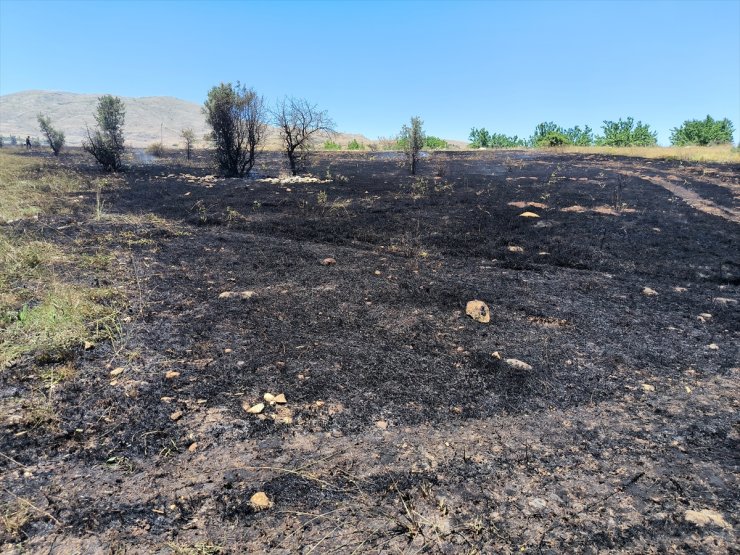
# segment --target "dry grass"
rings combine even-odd
[[[558,152],[586,154],[602,154],[618,156],[637,157],[652,159],[660,159],[679,160],[689,162],[740,163],[740,149],[736,148],[731,145],[718,145],[705,147],[694,146],[690,147],[587,147],[568,146],[557,148]]]

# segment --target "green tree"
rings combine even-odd
[[[470,148],[488,148],[490,145],[491,136],[489,132],[484,128],[479,129],[475,128],[472,128],[469,135]]]
[[[341,149],[341,145],[331,140],[326,140],[323,146],[324,150],[331,151],[340,151]]]
[[[672,128],[670,140],[672,144],[678,146],[697,145],[704,146],[716,144],[724,144],[733,142],[734,127],[732,123],[729,119],[725,118],[721,120],[715,120],[708,114],[705,120],[687,120],[678,128]]]
[[[567,129],[564,133],[571,144],[578,146],[590,146],[594,144],[594,137],[592,129],[586,124],[583,129],[576,125],[575,127]]]
[[[364,146],[355,139],[354,139],[348,143],[347,149],[350,150],[363,150]]]
[[[206,122],[211,128],[210,139],[215,147],[214,158],[219,170],[227,177],[243,177],[249,174],[254,165],[260,147],[264,140],[267,126],[267,111],[263,98],[252,89],[237,82],[235,86],[229,83],[214,86],[209,92],[203,108]]]
[[[124,151],[124,142],[123,129],[125,121],[125,106],[122,100],[109,94],[99,97],[95,115],[94,116],[98,127],[92,132],[86,127],[87,136],[83,141],[83,149],[92,155],[102,167],[104,171],[115,172],[123,170],[122,155]]]
[[[651,131],[648,124],[644,124],[640,121],[635,122],[631,116],[622,121],[621,117],[617,122],[605,120],[602,128],[603,136],[598,137],[596,141],[598,145],[605,146],[623,147],[628,146],[654,146],[657,142],[657,132]]]
[[[190,161],[192,153],[192,149],[196,139],[194,132],[192,128],[188,128],[181,131],[180,136],[185,142],[186,156]]]
[[[431,150],[443,150],[448,148],[448,142],[438,137],[432,136],[426,136],[424,144],[424,147]]]
[[[399,143],[403,141],[403,149],[411,175],[415,175],[417,170],[419,154],[424,145],[425,137],[423,129],[423,121],[418,117],[412,117],[410,121],[410,125],[403,125],[399,136]]]

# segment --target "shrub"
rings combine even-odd
[[[432,136],[426,136],[424,143],[424,147],[431,150],[443,150],[448,148],[448,142],[438,137]]]
[[[165,153],[164,145],[160,142],[156,142],[151,144],[146,148],[146,152],[152,156],[159,158],[163,157]]]
[[[687,120],[678,128],[672,129],[670,138],[672,145],[679,146],[697,145],[702,146],[731,143],[733,142],[734,127],[732,123],[729,119],[725,118],[721,120],[715,120],[708,114],[705,120]]]
[[[331,140],[326,140],[323,146],[324,150],[329,151],[337,151],[341,150],[341,145]]]
[[[267,112],[263,98],[252,89],[248,89],[237,81],[235,86],[230,83],[213,87],[209,92],[203,108],[207,123],[211,128],[209,139],[215,145],[214,158],[219,169],[227,177],[243,177],[249,174],[254,165],[258,150],[264,139],[267,125]]]
[[[360,144],[356,139],[353,139],[352,141],[348,143],[347,149],[350,150],[364,150],[364,146],[361,142]]]
[[[418,163],[419,152],[423,148],[425,137],[423,130],[423,121],[418,117],[412,117],[410,121],[410,126],[403,125],[399,138],[399,143],[404,142],[403,150],[405,154],[411,175],[415,175]]]
[[[83,140],[83,149],[92,155],[105,171],[113,172],[122,170],[122,156],[124,149],[124,142],[123,129],[125,118],[125,107],[123,102],[120,98],[109,95],[104,95],[98,99],[95,117],[97,128],[92,132],[87,128],[87,138]]]
[[[651,131],[648,124],[644,124],[640,121],[635,122],[631,116],[622,121],[621,117],[617,122],[605,120],[602,128],[603,132],[603,136],[597,138],[597,143],[601,146],[613,146],[617,147],[632,146],[654,146],[657,142],[657,132]]]
[[[469,137],[470,144],[468,145],[472,148],[488,148],[490,145],[490,141],[491,137],[489,132],[484,128],[479,129],[475,128],[472,128]]]

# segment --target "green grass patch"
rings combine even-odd
[[[23,157],[0,151],[0,221],[11,221],[35,216],[52,211],[61,212],[66,211],[69,193],[90,189],[90,182],[79,173],[61,166],[57,160],[42,160]]]

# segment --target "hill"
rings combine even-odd
[[[86,125],[93,126],[95,122],[93,115],[99,95],[48,91],[24,91],[0,96],[0,135],[7,137],[11,135],[36,137],[40,135],[37,120],[37,113],[44,113],[50,117],[55,127],[65,131],[68,145],[80,145],[85,134]],[[160,135],[165,146],[181,146],[180,130],[192,127],[197,138],[202,138],[208,130],[199,104],[172,97],[154,97],[121,97],[126,106],[125,138],[128,146],[141,147],[160,141]],[[339,133],[335,140],[344,146],[353,139],[366,144],[372,141],[360,134]],[[268,139],[268,147],[278,146],[276,130],[271,127]]]

